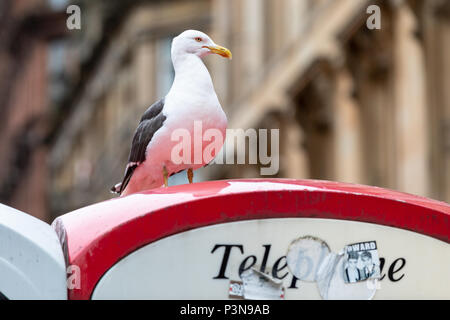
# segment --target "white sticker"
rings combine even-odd
[[[232,298],[243,299],[244,297],[244,286],[242,281],[232,281],[234,280],[230,281],[229,290],[229,297]]]
[[[293,241],[290,245],[286,256],[288,268],[294,276],[301,280],[311,282],[316,281],[317,276],[317,272],[324,260],[330,253],[330,248],[323,240],[310,236],[305,236]]]
[[[274,278],[265,273],[261,272],[254,268],[242,273],[241,277],[243,284],[243,295],[244,299],[253,300],[280,300],[284,299],[285,295],[285,290],[282,285],[282,281]]]
[[[367,242],[354,243],[345,247],[345,263],[343,269],[344,279],[346,283],[353,283],[367,280],[368,279],[378,279],[380,276],[380,262],[377,248],[376,241],[369,241]]]
[[[327,274],[327,277],[324,277],[323,280],[317,282],[320,293],[323,299],[330,300],[371,300],[375,294],[377,286],[370,281],[358,282],[350,284],[345,283],[342,271],[345,261],[344,254],[334,254],[335,258],[333,262],[332,272]]]
[[[375,241],[356,243],[345,247],[345,250],[338,253],[331,252],[330,248],[325,241],[311,236],[306,236],[293,241],[289,247],[286,255],[288,267],[295,277],[303,281],[316,282],[318,287],[319,292],[323,299],[372,299],[377,289],[377,277],[379,277],[379,259]],[[347,256],[353,258],[358,257],[356,261],[348,261]],[[348,278],[355,281],[347,281]],[[360,268],[357,270],[351,268]]]

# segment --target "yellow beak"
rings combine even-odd
[[[232,55],[231,51],[224,47],[216,45],[217,46],[204,46],[204,47],[209,49],[211,52],[219,55],[226,58],[232,59]]]

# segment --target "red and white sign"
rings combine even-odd
[[[292,274],[286,259],[291,242],[306,236],[318,238],[325,243],[331,254],[326,257],[338,257],[346,245],[375,240],[379,256],[380,279],[374,289],[371,282],[347,283],[331,280],[332,290],[324,296],[329,298],[352,297],[351,292],[364,285],[375,292],[374,298],[435,298],[450,299],[450,291],[441,284],[450,282],[448,270],[450,263],[450,205],[438,201],[373,187],[320,181],[271,179],[257,180],[214,181],[159,189],[101,203],[78,210],[58,218],[53,225],[63,243],[67,264],[79,267],[79,287],[68,290],[70,299],[229,299],[230,283],[239,283],[245,272],[263,272],[268,275],[264,287],[272,291],[254,292],[254,296],[278,296],[281,291],[284,299],[316,299],[325,298],[313,276],[312,281],[300,280]],[[324,269],[327,259],[299,260],[305,273]],[[337,276],[341,272],[335,263],[333,269]]]

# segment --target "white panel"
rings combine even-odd
[[[67,299],[67,293],[65,263],[62,251],[57,235],[49,225],[27,214],[0,204],[0,292],[9,299]]]
[[[365,223],[337,220],[302,218],[289,218],[246,221],[216,225],[193,230],[169,237],[148,245],[127,256],[116,264],[102,277],[93,294],[93,299],[228,299],[229,280],[239,280],[238,269],[243,260],[250,255],[255,255],[258,267],[262,262],[265,250],[264,245],[271,245],[267,261],[267,268],[273,268],[277,260],[286,255],[287,248],[292,241],[302,236],[310,235],[323,239],[333,252],[339,252],[345,245],[363,241],[376,240],[380,256],[386,260],[382,272],[384,277],[374,298],[387,299],[393,298],[408,299],[450,298],[450,274],[448,270],[450,263],[450,248],[448,244],[430,237],[399,229]],[[286,291],[286,299],[320,299],[316,283],[297,282],[296,288],[290,288],[293,278],[290,273],[284,280]],[[232,248],[225,274],[229,279],[213,279],[218,276],[224,253],[224,247],[210,253],[217,244],[243,245],[244,254],[237,248]],[[277,267],[282,268],[286,259],[282,259]],[[277,273],[282,275],[289,271],[285,268]],[[406,261],[401,269],[402,259]],[[391,279],[388,277],[390,268]]]

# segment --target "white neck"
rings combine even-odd
[[[171,91],[177,88],[183,89],[184,91],[189,90],[189,92],[193,94],[197,93],[202,94],[214,92],[213,82],[209,73],[201,58],[194,54],[176,54],[172,56],[175,73],[175,78],[172,86]]]

